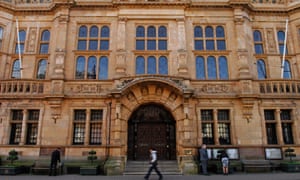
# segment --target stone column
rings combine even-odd
[[[214,139],[215,145],[219,145],[220,143],[219,144],[219,139],[218,124],[218,111],[219,110],[215,109],[213,111],[213,127]]]
[[[88,109],[86,111],[86,117],[85,128],[85,132],[84,145],[89,145],[90,137],[90,123],[91,111],[92,110]]]
[[[275,117],[276,123],[277,124],[276,128],[278,143],[279,145],[283,145],[284,143],[282,133],[281,117],[280,116],[280,109],[276,109]]]
[[[177,50],[178,48],[178,74],[181,76],[187,77],[189,76],[188,69],[187,55],[186,44],[186,40],[185,23],[184,18],[179,18],[181,19],[177,19],[177,24],[178,38],[177,36],[178,45]]]
[[[118,24],[117,41],[118,42],[117,45],[116,59],[116,63],[115,72],[116,70],[115,76],[118,77],[124,76],[126,73],[126,23],[127,19],[125,18],[119,18]]]
[[[27,118],[28,110],[26,109],[24,110],[23,111],[22,127],[21,134],[20,145],[22,145],[26,144],[26,139],[27,123]]]

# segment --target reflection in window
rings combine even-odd
[[[85,73],[85,57],[81,56],[80,55],[77,59],[76,68],[76,72],[75,79],[84,79]]]
[[[99,78],[100,80],[107,79],[108,79],[108,58],[104,56],[100,58],[99,73]]]
[[[283,78],[286,79],[291,79],[292,77],[290,65],[289,61],[285,60],[284,63]]]
[[[147,27],[147,31],[145,33],[145,27],[141,26],[138,26],[136,29],[136,50],[145,50],[145,49],[150,51],[159,50],[167,50],[167,28],[164,26],[155,27],[157,26],[151,26]]]
[[[288,54],[288,50],[286,45],[285,47],[285,32],[281,31],[278,31],[277,34],[278,42],[279,50],[280,54],[284,54],[284,47],[286,48],[285,51],[286,49],[285,53]]]
[[[37,75],[37,79],[45,79],[46,75],[47,65],[47,60],[43,59],[41,60],[40,60],[38,64]]]
[[[266,70],[265,63],[264,61],[260,59],[261,60],[258,60],[256,65],[257,65],[258,80],[259,79],[265,79],[267,78],[266,74]]]
[[[20,60],[15,60],[13,63],[12,72],[11,77],[14,78],[21,78],[20,65]]]
[[[49,52],[49,46],[50,36],[50,32],[48,30],[44,30],[42,33],[41,37],[40,46],[40,54],[48,54]]]
[[[256,29],[253,33],[254,43],[255,54],[263,54],[264,52],[263,47],[263,43],[262,39],[261,32],[257,30]]]
[[[18,40],[17,40],[15,48],[15,53],[18,54],[19,54],[19,51],[21,55],[22,54],[24,53],[24,48],[26,36],[26,32],[24,30],[20,30],[19,33],[19,43],[18,41]],[[19,50],[20,47],[20,52]]]

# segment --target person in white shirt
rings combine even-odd
[[[159,180],[162,180],[163,178],[162,174],[160,172],[157,168],[157,152],[154,148],[150,148],[150,158],[151,158],[150,162],[151,166],[150,166],[148,171],[144,178],[144,179],[148,180],[151,173],[153,169],[154,169],[159,177]]]

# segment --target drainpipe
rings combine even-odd
[[[108,105],[108,112],[109,110],[108,119],[108,130],[107,134],[106,147],[106,161],[107,161],[110,155],[110,139],[111,123],[111,106],[112,102],[109,102]]]

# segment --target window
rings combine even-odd
[[[254,44],[255,54],[264,54],[263,43],[262,39],[261,32],[257,30],[256,29],[253,33]]]
[[[100,56],[99,58],[95,56],[89,56],[87,57],[83,56],[79,56],[77,59],[76,66],[75,79],[95,79],[102,80],[108,79],[108,58],[105,56]]]
[[[229,78],[228,72],[228,68],[227,59],[225,56],[221,56],[217,57],[213,56],[209,56],[206,58],[202,56],[197,56],[195,65],[196,67],[196,79],[213,79],[213,80],[217,79],[224,80]]]
[[[138,56],[136,59],[136,74],[139,75],[147,73],[148,74],[156,74],[167,75],[168,73],[168,61],[166,56],[146,56],[147,60],[146,61],[144,56]]]
[[[291,79],[292,77],[291,73],[291,69],[289,61],[285,60],[284,62],[283,77],[285,79]]]
[[[3,29],[4,28],[0,27],[0,50],[2,48],[3,36]]]
[[[257,69],[258,79],[265,79],[267,78],[266,73],[266,68],[264,60],[260,59],[258,60],[256,66],[257,64]]]
[[[222,109],[216,111],[216,115],[214,114],[214,110],[210,109],[206,109],[208,110],[201,110],[201,114],[202,134],[202,139],[203,143],[208,144],[215,144],[226,145],[231,144],[230,131],[230,111],[226,109],[222,110]],[[216,141],[214,137],[218,137],[218,142],[214,142]],[[217,127],[217,131],[215,131],[214,127]]]
[[[47,60],[43,59],[38,62],[37,74],[36,78],[39,79],[45,79],[46,75],[47,65]]]
[[[15,53],[18,54],[19,54],[19,51],[22,55],[24,53],[24,49],[26,36],[26,32],[24,30],[20,30],[18,34],[19,38],[16,40]],[[20,51],[19,49],[20,47]]]
[[[80,109],[82,110],[74,110],[73,140],[73,144],[76,145],[80,145],[85,144],[87,143],[91,145],[102,144],[102,130],[103,114],[103,110],[94,109],[90,110]],[[89,136],[88,138],[88,142],[85,142],[85,136]],[[91,116],[87,117],[87,115],[89,112]],[[89,128],[89,129],[86,128],[90,127]]]
[[[283,31],[279,31],[277,32],[278,44],[280,54],[284,54],[284,47],[285,47],[286,49],[285,53],[288,54],[288,50],[287,47],[288,46],[284,46],[285,44],[285,32]]]
[[[38,53],[43,54],[48,54],[49,52],[49,47],[50,35],[50,31],[46,30],[44,30],[41,35],[40,46],[40,52]]]
[[[14,78],[21,78],[21,73],[20,68],[21,70],[20,64],[20,60],[16,59],[18,60],[16,60],[13,62],[12,71],[11,77]]]
[[[17,109],[11,111],[12,115],[10,123],[11,123],[11,128],[9,144],[19,144],[21,141],[22,136],[21,138],[22,131],[26,131],[25,143],[25,144],[30,145],[36,145],[37,143],[38,131],[38,127],[40,110],[27,110]],[[23,128],[23,120],[24,112],[27,113],[27,118],[26,116],[25,123],[26,124]]]
[[[223,26],[215,26],[217,27],[209,26],[204,27],[200,26],[195,26],[194,29],[194,49],[197,50],[219,51],[227,50],[226,49],[226,47],[225,34]],[[203,31],[204,29],[204,33]]]
[[[109,50],[109,46],[110,30],[108,26],[98,26],[94,25],[90,26],[83,25],[79,27],[78,37],[77,50],[81,50],[95,51],[103,50],[105,51]]]
[[[293,122],[292,117],[291,115],[292,111],[288,109],[282,109],[278,111],[274,110],[264,110],[264,114],[266,126],[267,143],[270,144],[278,144],[278,136],[282,135],[283,142],[281,143],[286,144],[294,144],[293,135],[293,127],[292,129]],[[280,119],[276,119],[276,114],[279,113],[279,115]],[[278,133],[279,129],[281,130],[281,134]]]
[[[136,50],[145,50],[150,51],[163,50],[167,50],[167,28],[164,26],[150,26],[146,27],[142,26],[138,26],[136,29]]]

